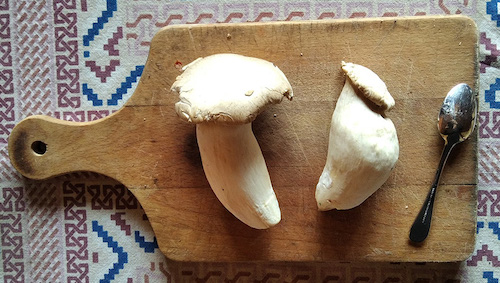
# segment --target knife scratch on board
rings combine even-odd
[[[409,72],[407,78],[408,78],[407,81],[407,92],[410,92],[411,88],[411,84],[412,76],[414,69],[414,65],[413,61],[410,60],[409,68]]]
[[[383,42],[384,42],[387,37],[393,32],[397,24],[397,22],[395,19],[390,29],[387,29],[387,30],[380,39],[377,43],[375,47],[375,49],[379,48],[382,43]]]
[[[159,105],[160,115],[163,117],[165,117],[163,110],[162,105]]]
[[[351,48],[350,45],[349,41],[347,41],[345,42],[347,46],[347,51],[349,52],[347,52],[349,57],[348,57],[349,59],[352,58]]]
[[[188,28],[188,32],[193,48],[195,51],[196,52],[198,51],[196,47],[196,44],[194,38],[192,34],[191,28]]]
[[[289,122],[290,120],[291,129],[292,127],[292,132],[298,144],[298,148],[299,148],[304,159],[309,169],[312,170],[312,166],[309,160],[303,145],[292,122],[293,121],[292,117],[290,117],[288,112],[283,105],[280,104],[279,107],[281,107],[284,111],[286,117]]]

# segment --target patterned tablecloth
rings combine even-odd
[[[185,1],[173,2],[149,0],[0,0],[0,277],[5,282],[158,282],[182,281],[193,282],[497,282],[500,278],[500,225],[500,188],[500,99],[495,98],[500,89],[499,50],[500,1],[456,0],[428,0],[324,1],[290,0],[285,2],[269,1]],[[31,114],[44,114],[71,121],[92,121],[106,116],[123,106],[134,90],[143,70],[152,36],[163,26],[184,23],[202,23],[293,20],[333,18],[451,14],[460,13],[472,17],[478,25],[480,42],[480,101],[478,159],[478,218],[476,248],[471,257],[464,262],[440,264],[392,263],[304,263],[296,264],[274,263],[181,263],[168,261],[161,253],[149,223],[139,203],[124,186],[108,178],[90,173],[78,173],[42,182],[31,182],[22,178],[11,166],[6,149],[9,133],[17,122]]]

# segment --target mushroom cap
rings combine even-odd
[[[252,122],[267,104],[280,103],[286,96],[290,101],[293,96],[292,88],[283,72],[271,62],[261,59],[234,54],[217,54],[200,58],[183,67],[183,72],[172,85],[171,90],[179,94],[180,101],[175,104],[176,111],[179,117],[189,122],[195,123],[210,122],[243,124]]]
[[[381,107],[385,110],[391,109],[395,104],[395,102],[388,90],[385,83],[381,80],[379,76],[371,70],[363,66],[351,63],[347,63],[342,60],[342,68],[353,84],[355,88],[359,90],[370,100],[377,105]]]

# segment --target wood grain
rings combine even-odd
[[[134,94],[121,110],[104,119],[87,123],[72,123],[41,116],[28,117],[16,126],[9,139],[9,154],[13,164],[24,175],[35,180],[79,170],[95,171],[120,181],[132,191],[146,211],[162,251],[171,259],[185,261],[456,261],[466,259],[474,248],[477,172],[476,135],[456,148],[450,157],[438,190],[431,233],[425,243],[415,247],[408,242],[409,229],[427,193],[435,171],[443,144],[436,127],[437,115],[444,96],[456,83],[464,82],[477,88],[477,31],[473,20],[460,16],[441,17],[383,18],[377,19],[171,26],[163,29],[154,37],[145,69]],[[224,52],[241,54],[265,59],[275,63],[287,76],[294,89],[294,100],[270,107],[253,123],[254,132],[261,146],[282,211],[282,223],[268,230],[254,230],[239,222],[218,202],[205,179],[197,146],[194,126],[183,122],[176,116],[173,105],[178,99],[168,90],[179,73],[178,64],[186,64],[199,57]],[[364,65],[376,72],[386,83],[397,104],[388,115],[395,123],[400,143],[400,158],[392,175],[383,187],[359,207],[346,211],[317,212],[314,196],[315,186],[325,163],[331,115],[345,78],[340,68],[342,60]],[[47,144],[47,151],[42,156],[33,152],[31,145],[37,139]]]

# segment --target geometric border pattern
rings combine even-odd
[[[3,274],[5,282],[24,282],[25,278],[24,250],[23,243],[23,231],[24,227],[23,222],[25,208],[24,195],[24,189],[21,187],[6,187],[1,188],[0,205],[0,245],[1,249]]]

